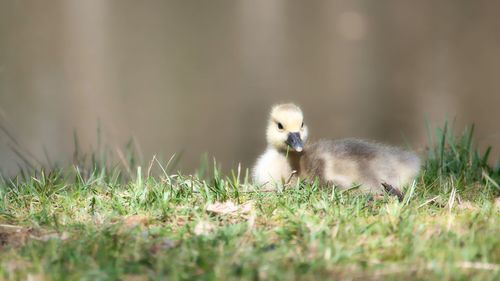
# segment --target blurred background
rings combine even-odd
[[[64,164],[71,163],[74,149],[73,132],[77,132],[81,148],[90,152],[97,147],[97,134],[100,127],[103,142],[114,148],[122,148],[132,137],[145,163],[154,155],[167,160],[173,153],[183,152],[179,168],[186,174],[198,167],[203,153],[216,158],[223,168],[235,168],[240,161],[244,168],[250,167],[265,147],[265,127],[269,108],[276,102],[295,102],[303,108],[312,139],[325,138],[362,137],[423,150],[427,141],[425,119],[432,126],[440,126],[445,119],[456,120],[456,128],[462,130],[466,124],[476,123],[477,140],[480,145],[492,144],[497,158],[500,142],[500,1],[313,1],[276,0],[146,1],[121,0],[109,1],[93,0],[27,1],[0,0],[0,116],[13,135],[39,159]],[[3,173],[15,173],[20,161],[10,148],[6,136],[0,135],[0,168]]]

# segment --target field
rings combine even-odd
[[[343,192],[314,184],[298,184],[272,192],[259,190],[248,182],[245,172],[238,170],[223,176],[216,166],[202,169],[195,175],[184,175],[172,172],[172,162],[154,160],[139,167],[129,156],[114,164],[99,157],[80,158],[74,166],[26,171],[13,178],[1,177],[0,185],[0,280],[325,280],[500,280],[500,169],[489,161],[490,150],[479,153],[472,144],[472,129],[456,137],[446,127],[436,133],[426,154],[422,172],[413,184],[405,189],[405,199],[401,202],[390,196],[379,198],[356,194],[355,189]]]

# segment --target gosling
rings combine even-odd
[[[304,143],[307,139],[308,135],[308,130],[303,121],[303,115],[301,109],[293,104],[281,104],[273,107],[268,121],[266,136],[268,146],[265,152],[258,158],[252,173],[254,183],[267,188],[272,187],[282,187],[293,174],[297,173],[300,169],[299,164],[304,147]]]
[[[308,130],[303,120],[303,114],[300,108],[293,104],[281,104],[273,107],[269,118],[266,135],[268,145],[266,150],[258,159],[252,171],[253,180],[255,184],[268,188],[281,188],[292,179],[299,180],[313,181],[317,179],[324,185],[334,186],[342,190],[357,187],[362,193],[375,194],[383,194],[384,191],[397,196],[401,200],[402,196],[398,188],[408,185],[418,175],[420,168],[420,158],[412,152],[389,146],[359,139],[323,140],[306,145]]]

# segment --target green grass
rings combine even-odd
[[[447,128],[437,132],[437,145],[431,145],[421,175],[406,191],[406,197],[401,203],[390,196],[377,201],[369,197],[323,188],[317,184],[290,186],[282,192],[260,192],[250,185],[246,176],[237,170],[227,176],[212,168],[211,176],[202,176],[209,170],[204,166],[194,177],[173,173],[167,166],[156,159],[140,168],[126,152],[121,165],[111,165],[103,153],[84,159],[76,154],[79,164],[72,167],[25,172],[12,179],[0,178],[0,280],[155,280],[318,280],[329,279],[368,280],[500,280],[500,168],[488,164],[489,151],[481,154],[473,147],[471,129],[457,137]],[[209,212],[205,209],[213,202],[231,201],[238,205],[250,204],[250,210],[225,214]],[[151,170],[159,170],[158,175],[153,176]]]

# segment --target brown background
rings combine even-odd
[[[456,117],[458,129],[471,122],[476,122],[478,143],[500,146],[500,1],[284,1],[261,0],[245,1],[104,1],[96,0],[25,1],[1,0],[0,5],[0,112],[7,120],[11,131],[40,159],[44,159],[42,147],[46,146],[49,156],[60,163],[70,163],[73,150],[72,130],[78,131],[83,148],[87,150],[95,148],[98,123],[102,126],[105,142],[114,147],[122,147],[130,137],[135,137],[146,162],[155,154],[167,159],[174,152],[184,151],[180,168],[189,174],[199,163],[200,155],[206,152],[215,157],[227,169],[241,161],[247,168],[265,147],[264,128],[268,110],[274,102],[293,101],[302,106],[310,127],[311,138],[363,137],[396,144],[408,144],[421,149],[425,143],[425,117],[434,125]],[[0,167],[3,172],[14,173],[18,160],[4,143],[0,143]]]

